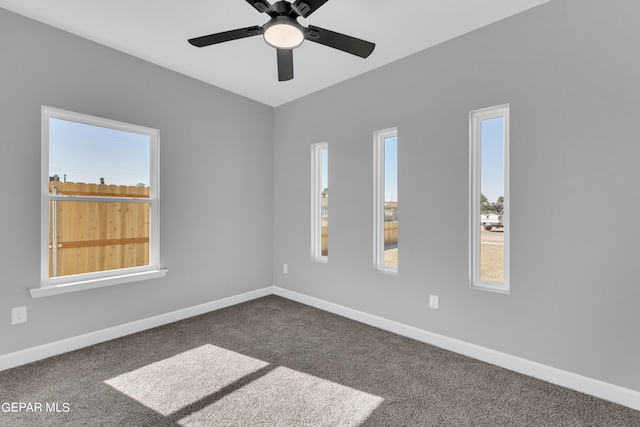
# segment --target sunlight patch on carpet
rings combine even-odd
[[[196,412],[180,420],[178,424],[185,427],[203,426],[250,425],[281,426],[330,425],[353,426],[362,424],[385,399],[330,381],[284,367],[277,367],[272,371]]]
[[[242,378],[267,366],[266,362],[209,344],[208,344],[162,360],[105,381],[110,386],[163,415],[167,416],[218,391]]]

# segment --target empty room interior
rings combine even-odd
[[[93,7],[66,0],[55,8],[45,2],[0,1],[0,176],[2,189],[0,267],[0,425],[402,425],[640,425],[640,287],[636,270],[640,253],[640,148],[638,128],[640,109],[640,2],[633,0],[496,0],[455,6],[446,2],[200,1],[195,4],[102,2]],[[294,51],[268,44],[268,30],[293,20],[305,39]],[[199,48],[187,39],[241,27],[247,31],[238,39]],[[358,39],[333,36],[324,26]],[[210,10],[217,23],[194,11]],[[83,16],[101,24],[85,25]]]

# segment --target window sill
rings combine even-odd
[[[387,268],[382,267],[376,269],[377,272],[389,275],[398,275],[398,271],[397,269]]]
[[[503,294],[510,294],[510,290],[509,287],[506,287],[502,285],[496,285],[489,283],[490,284],[484,283],[476,283],[471,285],[471,288],[474,289],[478,290],[491,292]]]
[[[33,298],[37,298],[56,295],[73,292],[99,288],[146,280],[163,277],[165,276],[168,270],[164,269],[162,270],[155,270],[136,273],[88,280],[36,288],[28,290]]]

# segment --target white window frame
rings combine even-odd
[[[510,196],[510,104],[505,104],[470,112],[470,200],[471,235],[470,244],[470,283],[472,288],[509,294],[510,288]],[[480,252],[481,220],[480,216],[481,172],[481,125],[482,121],[499,117],[504,117],[504,204],[503,217],[504,243],[504,278],[503,283],[480,280]]]
[[[389,274],[398,274],[398,266],[386,266],[384,263],[384,240],[385,236],[384,229],[385,212],[384,208],[385,188],[385,138],[398,137],[398,132],[396,127],[374,132],[373,143],[374,148],[373,159],[373,185],[374,189],[373,200],[374,202],[373,209],[374,228],[373,232],[374,240],[373,256],[374,267],[377,271]]]
[[[41,106],[41,255],[41,280],[40,287],[29,290],[33,298],[40,297],[132,282],[165,276],[167,270],[160,269],[159,238],[159,130],[74,112],[46,106]],[[49,118],[58,119],[146,135],[150,136],[150,193],[148,198],[58,195],[49,194]],[[149,265],[144,266],[49,278],[49,218],[51,201],[68,201],[150,203],[149,258]]]
[[[328,262],[328,256],[322,254],[322,237],[321,196],[323,190],[322,185],[322,151],[327,150],[328,155],[328,142],[311,144],[311,236],[311,259],[320,262]]]

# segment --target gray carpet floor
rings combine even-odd
[[[0,426],[33,426],[348,426],[640,426],[640,412],[541,381],[381,330],[276,296],[270,296],[1,372],[0,379]],[[25,407],[7,407],[10,403],[29,405]]]

